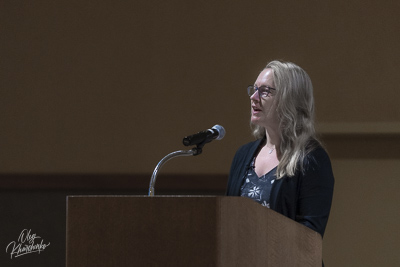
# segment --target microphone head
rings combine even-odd
[[[222,126],[217,124],[216,126],[215,124],[212,128],[212,129],[217,131],[218,133],[218,138],[217,136],[216,140],[222,140],[220,139],[224,138],[225,134],[225,130],[223,126],[222,128]]]

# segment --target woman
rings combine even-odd
[[[227,196],[243,196],[251,198],[263,205],[272,209],[318,232],[323,236],[330,211],[333,193],[334,180],[329,157],[315,136],[314,121],[314,104],[312,83],[306,72],[298,66],[290,62],[271,61],[259,75],[254,85],[247,88],[251,104],[251,124],[257,141],[246,144],[238,150],[233,160],[230,172],[227,190]]]

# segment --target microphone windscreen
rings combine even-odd
[[[215,130],[219,133],[217,138],[215,139],[218,140],[222,140],[220,139],[224,138],[226,132],[225,131],[224,127],[221,127],[223,126],[216,124],[218,125],[215,125],[211,128]]]

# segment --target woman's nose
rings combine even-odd
[[[251,100],[254,100],[259,101],[259,95],[258,91],[255,91],[250,97]]]

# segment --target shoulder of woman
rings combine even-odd
[[[304,166],[306,170],[308,166],[309,167],[313,167],[314,168],[322,165],[328,163],[330,166],[330,159],[328,153],[318,142],[307,155],[304,160]]]
[[[255,151],[258,147],[262,139],[258,139],[260,140],[256,140],[243,145],[239,147],[237,151],[236,150],[235,158],[240,157],[245,157],[251,154],[253,155]]]
[[[238,152],[240,151],[241,152],[251,150],[257,148],[262,140],[263,139],[259,139],[254,141],[253,141],[243,145],[239,147]]]

